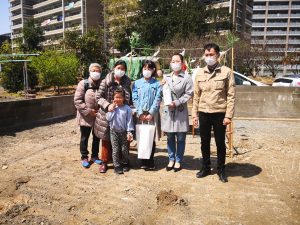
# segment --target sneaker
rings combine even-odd
[[[100,166],[99,168],[99,172],[102,173],[106,173],[107,171],[107,164],[103,162]]]
[[[90,162],[92,163],[90,164],[94,163],[98,164],[99,166],[102,162],[103,161],[98,158],[91,158]]]
[[[114,168],[114,172],[117,174],[123,174],[124,173],[123,170],[122,166],[119,166]]]
[[[88,159],[83,159],[82,162],[82,166],[85,168],[89,168],[90,167],[90,163],[89,163]]]

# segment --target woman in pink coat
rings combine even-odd
[[[99,158],[99,144],[100,140],[94,133],[94,125],[96,117],[98,110],[98,105],[96,101],[96,94],[99,88],[101,81],[100,77],[101,71],[101,66],[97,63],[92,63],[89,67],[89,75],[88,79],[83,80],[79,82],[75,94],[74,99],[74,103],[77,110],[77,115],[76,119],[80,128],[81,135],[80,144],[81,161],[83,168],[89,168],[92,163],[101,164],[102,161]],[[91,131],[93,136],[92,149],[91,159],[89,161],[88,141]]]

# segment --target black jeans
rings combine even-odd
[[[211,128],[213,128],[215,140],[217,148],[217,164],[218,170],[223,169],[225,164],[226,151],[225,138],[226,126],[223,125],[223,121],[225,116],[225,113],[207,113],[199,112],[199,126],[201,141],[201,149],[203,160],[203,167],[210,167],[211,163],[210,158],[210,152],[211,132]]]
[[[92,130],[92,127],[82,126],[80,126],[81,136],[80,143],[80,147],[81,159],[87,159],[88,157],[89,152],[87,148],[88,148],[88,141],[90,134]],[[95,136],[94,132],[92,132],[93,134],[92,149],[92,153],[91,157],[94,158],[98,158],[99,150],[99,144],[100,140],[99,138]]]

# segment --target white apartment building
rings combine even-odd
[[[251,43],[253,47],[267,47],[268,51],[274,54],[273,60],[277,60],[280,64],[284,57],[291,53],[299,53],[298,58],[300,54],[300,0],[254,0],[253,13],[253,20],[251,38]],[[289,74],[292,74],[292,71],[295,66],[282,64],[279,69],[278,76]],[[270,75],[269,71],[262,66],[258,74],[265,75]],[[300,65],[298,65],[299,69]]]
[[[101,5],[99,0],[27,0],[9,0],[10,6],[11,36],[12,42],[17,38],[22,37],[22,28],[27,20],[33,18],[37,24],[40,24],[44,31],[45,40],[42,45],[47,45],[58,44],[63,38],[66,31],[72,29],[84,34],[90,27],[96,27],[102,24],[101,13]]]

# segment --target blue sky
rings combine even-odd
[[[10,29],[9,12],[9,4],[8,0],[0,0],[1,4],[0,2],[0,34],[6,33],[10,33]]]

